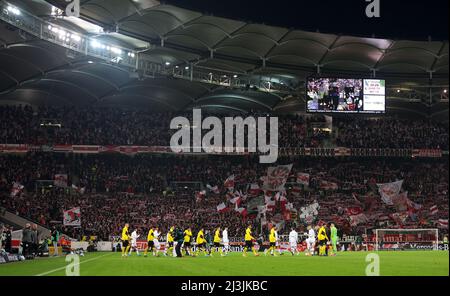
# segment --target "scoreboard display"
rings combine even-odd
[[[375,79],[355,79],[333,78],[309,78],[307,82],[306,89],[307,112],[321,112],[344,113],[385,113],[385,101],[386,95],[385,80]]]

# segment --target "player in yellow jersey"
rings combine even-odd
[[[197,235],[196,242],[197,248],[196,252],[196,256],[198,256],[200,251],[203,251],[205,256],[207,256],[206,244],[206,240],[204,236],[204,228],[200,229]]]
[[[166,237],[166,246],[165,250],[164,255],[167,256],[173,255],[174,241],[174,231],[175,227],[173,225],[169,230]]]
[[[273,226],[270,231],[269,238],[269,243],[270,243],[269,247],[270,248],[265,250],[264,254],[267,255],[267,252],[270,251],[270,254],[273,256],[277,256],[274,251],[275,251],[277,241],[277,237],[276,226]]]
[[[255,239],[252,235],[252,229],[251,225],[249,225],[246,230],[245,237],[244,236],[245,241],[245,245],[243,251],[243,256],[245,257],[247,256],[247,252],[249,249],[252,250],[252,251],[255,256],[259,256],[259,254],[258,254],[253,246],[253,240]]]
[[[147,254],[149,250],[155,255],[154,244],[154,229],[151,227],[149,230],[147,237],[147,241],[148,243],[146,248],[144,252],[144,257],[147,257]]]
[[[219,226],[215,231],[213,242],[213,246],[211,249],[211,256],[213,256],[213,253],[219,250],[220,255],[223,256],[224,256],[223,251],[221,244],[221,230]]]
[[[184,236],[183,247],[187,256],[191,256],[192,255],[191,246],[191,240],[193,235],[192,232],[191,228],[189,226],[184,232]]]
[[[327,243],[329,240],[327,234],[325,225],[322,225],[319,229],[317,237],[318,237],[319,252],[319,256],[325,256],[326,254]]]
[[[122,230],[121,240],[122,242],[122,257],[128,256],[127,255],[130,248],[130,237],[128,229],[130,224],[126,223]]]

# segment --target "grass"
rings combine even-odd
[[[365,276],[367,252],[346,252],[334,257],[308,257],[302,254],[294,257],[289,254],[277,257],[265,256],[255,257],[251,254],[244,259],[240,253],[233,253],[226,257],[215,256],[215,257],[178,258],[164,257],[139,257],[134,254],[130,257],[122,258],[120,253],[89,253],[80,258],[80,276],[87,276]],[[449,276],[449,253],[442,251],[395,251],[390,252],[378,252],[380,259],[380,275],[385,276]],[[66,267],[65,256],[55,258],[44,258],[28,261],[0,265],[0,276],[33,276],[37,275],[54,276],[64,276]]]

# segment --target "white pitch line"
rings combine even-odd
[[[67,266],[66,266],[51,270],[50,271],[35,275],[38,276],[44,276],[58,271],[66,269]],[[106,256],[110,255],[112,254],[106,254],[104,255],[90,259],[86,260],[74,265],[82,265],[80,264],[84,263],[96,260]]]

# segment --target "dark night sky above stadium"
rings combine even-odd
[[[340,33],[349,35],[366,36],[374,35],[381,38],[427,40],[429,35],[434,40],[448,40],[449,6],[449,0],[380,0],[381,6],[381,19],[368,19],[365,14],[365,9],[368,4],[365,0],[237,0],[165,0],[166,3],[214,15],[258,23],[314,31],[318,30],[324,33]]]

